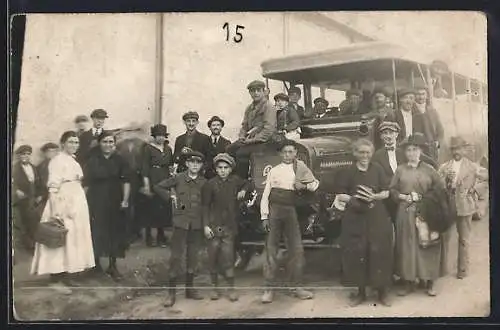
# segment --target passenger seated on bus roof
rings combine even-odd
[[[328,108],[329,102],[325,99],[321,97],[319,97],[314,100],[314,104],[312,118],[317,119],[327,117],[331,117],[339,115],[337,111]]]
[[[365,106],[362,106],[361,102],[363,97],[363,93],[357,89],[352,89],[348,91],[347,90],[346,95],[347,99],[342,102],[339,106],[340,114],[341,116],[352,115],[362,114],[368,112]]]

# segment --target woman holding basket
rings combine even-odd
[[[83,176],[82,169],[75,159],[75,154],[79,146],[79,140],[77,134],[71,130],[62,134],[60,141],[63,151],[53,158],[48,166],[49,174],[48,182],[49,200],[43,212],[41,220],[42,227],[50,223],[58,223],[64,226],[66,234],[62,238],[60,244],[53,244],[44,243],[37,242],[31,268],[31,274],[38,275],[51,274],[52,285],[64,293],[68,294],[72,292],[67,286],[67,274],[81,272],[95,266],[95,262],[93,249],[88,206],[84,190],[81,183]]]

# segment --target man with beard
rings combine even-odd
[[[428,91],[425,85],[420,85],[416,87],[415,103],[414,106],[417,111],[422,114],[424,134],[429,146],[429,155],[437,161],[439,149],[444,137],[444,129],[436,109],[430,105]]]
[[[464,149],[469,145],[462,137],[456,136],[450,138],[450,147],[452,159],[442,165],[439,169],[439,173],[445,182],[448,193],[456,218],[455,222],[458,234],[458,248],[457,279],[463,279],[468,275],[469,269],[469,250],[472,221],[472,217],[476,210],[476,206],[473,194],[477,179],[488,180],[488,171],[465,157],[466,150]],[[446,243],[449,241],[449,235],[443,235]]]
[[[199,115],[197,112],[189,111],[182,116],[186,128],[186,132],[176,138],[174,150],[174,161],[177,165],[176,173],[181,173],[187,170],[185,163],[185,154],[195,151],[202,153],[206,159],[210,153],[211,145],[210,138],[196,129],[199,122]]]
[[[208,126],[212,134],[210,136],[211,143],[210,147],[210,151],[207,158],[207,169],[205,173],[205,178],[210,179],[216,176],[215,170],[213,166],[213,161],[214,157],[221,153],[225,153],[226,148],[231,144],[230,140],[224,138],[221,134],[222,129],[225,124],[224,120],[217,116],[213,116],[208,122]]]
[[[298,104],[298,103],[301,98],[301,91],[299,87],[293,86],[288,91],[289,101],[289,105],[295,109],[300,119],[301,120],[305,118],[306,118],[306,116],[304,108]]]
[[[260,81],[254,81],[246,86],[252,99],[252,103],[246,108],[239,135],[239,139],[227,147],[227,152],[237,160],[236,172],[240,177],[244,179],[248,178],[250,155],[255,152],[263,150],[276,132],[276,112],[271,102],[267,99],[265,90],[266,86],[264,82]]]

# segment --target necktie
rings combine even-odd
[[[395,147],[393,146],[387,146],[384,148],[388,151],[394,151],[395,149]]]
[[[216,145],[217,143],[217,137],[213,137],[213,144]]]

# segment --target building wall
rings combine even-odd
[[[132,121],[150,121],[153,114],[155,83],[155,20],[153,15],[136,14],[104,15],[70,14],[72,15],[28,15],[27,22],[19,106],[15,141],[16,145],[27,143],[36,148],[49,141],[57,141],[63,131],[73,129],[73,118],[80,114],[90,115],[91,109],[102,108],[107,110],[110,117],[106,125],[109,129],[125,125]]]
[[[288,23],[284,23],[283,13],[228,13],[222,14],[192,13],[164,14],[164,77],[162,114],[163,122],[167,124],[172,135],[172,145],[175,137],[183,132],[184,128],[181,118],[182,114],[190,109],[200,113],[200,130],[209,133],[206,123],[212,115],[219,115],[227,122],[223,134],[232,139],[236,139],[245,108],[251,101],[245,86],[254,79],[262,79],[260,63],[270,58],[337,47],[349,43],[349,38],[334,31],[319,27],[302,19],[296,13],[289,13]],[[239,44],[226,41],[226,32],[222,28],[225,22],[229,22],[233,28],[237,24],[244,26],[243,32],[243,41]],[[284,90],[282,83],[270,81],[271,96]],[[284,26],[288,26],[288,33],[284,33]]]

